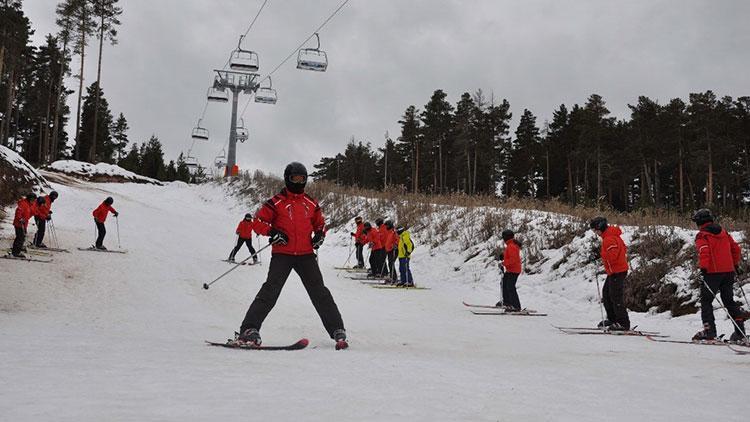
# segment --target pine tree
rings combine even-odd
[[[176,180],[182,181],[188,184],[191,180],[191,175],[188,167],[186,164],[184,157],[181,152],[177,160],[176,175]]]
[[[401,134],[397,140],[398,142],[396,149],[402,159],[409,163],[409,175],[404,179],[403,184],[410,188],[415,193],[419,191],[419,175],[421,132],[420,121],[418,117],[419,111],[412,105],[407,108],[402,117],[398,122],[401,126]]]
[[[20,0],[6,0],[0,6],[0,110],[2,110],[2,119],[0,123],[0,144],[9,145],[8,141],[14,121],[18,119],[18,107],[16,100],[23,69],[28,63],[32,57],[33,49],[28,45],[30,36],[35,32],[31,29],[30,22],[22,10]]]
[[[516,136],[510,154],[509,178],[508,182],[510,186],[509,191],[516,195],[523,197],[529,197],[536,196],[537,189],[536,185],[538,176],[541,172],[539,166],[538,157],[540,156],[541,144],[541,140],[539,134],[539,129],[536,125],[536,118],[529,109],[525,109],[515,134]]]
[[[130,151],[123,158],[118,161],[118,166],[122,167],[122,168],[137,174],[141,174],[141,156],[138,145],[137,143],[132,145]]]
[[[441,90],[436,90],[425,107],[421,115],[422,127],[422,134],[424,141],[423,156],[419,158],[425,164],[419,175],[422,187],[428,190],[440,193],[447,190],[446,184],[447,176],[447,160],[452,147],[451,127],[453,106],[446,100],[447,94]]]
[[[166,173],[163,158],[162,145],[156,136],[152,135],[148,142],[144,144],[141,149],[141,175],[159,180],[164,180]]]
[[[124,115],[121,112],[118,117],[110,129],[110,132],[112,136],[112,148],[117,161],[121,160],[126,147],[129,142],[127,132],[130,128]]]
[[[87,94],[84,101],[83,108],[81,129],[79,135],[79,140],[76,144],[75,148],[76,156],[85,157],[91,157],[90,152],[96,142],[99,152],[91,162],[101,162],[114,163],[115,149],[110,131],[112,124],[113,118],[108,106],[108,102],[103,96],[95,81],[92,85],[87,88]],[[97,94],[100,98],[100,103],[98,115],[98,120],[96,124],[98,134],[96,140],[93,137],[95,122],[94,118],[97,114],[95,104]]]

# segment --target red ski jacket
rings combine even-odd
[[[46,220],[48,217],[50,213],[51,207],[51,200],[48,195],[43,198],[45,199],[45,203],[42,205],[36,205],[36,211],[35,215],[40,218]]]
[[[103,202],[93,211],[92,215],[94,216],[95,220],[101,223],[105,222],[109,212],[116,213],[116,210],[112,207]]]
[[[363,245],[367,243],[367,239],[366,235],[363,234],[364,224],[365,223],[359,223],[353,235],[356,244],[360,244]]]
[[[390,252],[398,246],[399,238],[398,234],[392,229],[385,228],[383,235],[383,242],[386,252]]]
[[[17,203],[17,207],[15,213],[13,222],[13,226],[16,227],[26,229],[28,228],[29,220],[34,216],[33,205],[34,201],[29,201],[22,197]]]
[[[245,239],[252,239],[252,234],[255,228],[257,223],[254,221],[250,221],[243,219],[238,225],[236,229],[236,234],[238,234],[240,238]]]
[[[254,230],[261,235],[268,236],[272,228],[285,233],[288,237],[287,245],[273,244],[271,253],[289,255],[308,255],[313,253],[312,236],[314,232],[321,231],[325,232],[325,221],[317,201],[305,193],[296,194],[283,189],[280,193],[265,202],[256,214],[256,218]]]
[[[383,245],[380,234],[379,230],[376,228],[371,228],[366,235],[367,242],[370,246],[372,251],[383,249]]]
[[[519,274],[522,272],[521,258],[520,253],[520,247],[513,239],[509,239],[506,243],[505,252],[504,250],[503,266],[505,267],[505,271],[510,273]]]
[[[627,248],[620,236],[622,232],[620,228],[616,226],[609,226],[602,234],[602,241],[600,253],[606,273],[610,275],[628,271],[627,252]]]
[[[699,257],[699,268],[709,273],[722,273],[733,272],[735,266],[739,264],[741,255],[740,248],[731,235],[718,225],[713,223],[707,223],[702,226],[696,236],[695,243]]]

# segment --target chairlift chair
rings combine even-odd
[[[257,72],[259,69],[259,59],[257,54],[253,51],[241,49],[241,44],[244,36],[240,36],[237,48],[232,53],[230,60],[230,69],[245,72]]]
[[[221,154],[216,157],[214,161],[214,166],[218,169],[219,169],[223,170],[226,166],[226,155],[224,150],[222,150]]]
[[[276,104],[277,100],[277,94],[276,90],[272,88],[272,81],[269,75],[269,87],[259,87],[255,94],[255,103],[272,104]]]
[[[320,50],[320,41],[318,33],[314,33],[317,39],[317,48],[304,48],[299,50],[297,66],[298,69],[323,72],[327,70],[328,62],[327,55],[325,51]]]
[[[214,87],[209,87],[207,95],[207,100],[211,102],[216,102],[225,103],[229,101],[228,93],[224,90],[221,90]]]
[[[209,133],[208,129],[202,127],[201,124],[201,120],[199,120],[197,125],[193,128],[191,137],[194,139],[199,140],[208,140],[209,138]]]
[[[198,171],[199,165],[196,158],[191,156],[189,150],[188,153],[184,160],[185,165],[191,175],[196,173]]]
[[[240,123],[236,128],[236,136],[237,140],[243,143],[249,138],[249,132],[244,126],[244,120],[240,118]]]

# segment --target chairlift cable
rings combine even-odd
[[[238,45],[239,48],[243,39],[247,37],[247,36],[251,30],[258,18],[261,13],[268,2],[268,0],[264,0],[263,4],[261,6],[247,29],[242,36],[242,37],[239,44]],[[231,53],[229,58],[225,64],[222,69],[226,69],[229,64],[230,64],[232,55]]]

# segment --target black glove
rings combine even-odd
[[[700,271],[703,276],[705,276],[707,274],[707,270],[704,268],[700,268]]]
[[[269,239],[269,243],[276,243],[282,245],[286,245],[288,242],[288,238],[287,234],[276,229],[272,228],[269,233],[270,238]]]
[[[505,269],[503,264],[504,263],[500,262],[498,264],[499,270],[500,268],[501,273],[505,273]]]
[[[736,275],[740,275],[744,273],[744,272],[739,265],[734,266]]]
[[[314,249],[318,249],[323,243],[325,238],[325,234],[321,231],[316,231],[312,239],[312,244]]]
[[[501,261],[505,260],[504,259],[504,253],[500,253],[499,256],[498,260],[499,259]]]
[[[350,232],[351,237],[352,236],[356,236],[357,235],[353,232]]]
[[[46,219],[46,221],[51,221],[52,217],[51,219],[51,215],[49,215]]]
[[[113,213],[115,217],[118,217],[119,215],[119,213],[117,212],[115,212]]]

